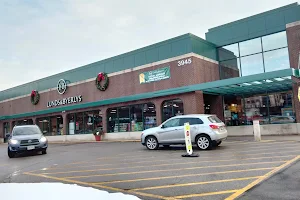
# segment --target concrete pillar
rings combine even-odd
[[[62,129],[63,135],[68,135],[68,130],[69,132],[68,127],[67,113],[63,112],[65,113],[62,113],[63,123],[63,131]]]
[[[164,101],[155,101],[154,104],[155,104],[156,116],[156,124],[157,126],[161,124],[162,122],[162,102]]]

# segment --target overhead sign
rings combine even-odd
[[[57,90],[59,94],[64,94],[66,92],[67,88],[67,84],[65,80],[64,79],[60,79],[58,82],[57,86]]]
[[[187,154],[192,155],[193,153],[191,139],[190,124],[188,123],[184,123],[184,127],[185,139],[186,148]]]
[[[82,102],[82,95],[77,96],[71,97],[70,97],[56,100],[47,102],[47,107],[55,107],[63,105],[78,103]]]
[[[139,78],[140,84],[153,82],[162,80],[171,78],[170,77],[170,68],[169,66],[167,67],[161,68],[151,71],[144,72],[139,75]]]

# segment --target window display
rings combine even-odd
[[[141,131],[156,126],[156,114],[155,105],[151,103],[147,103],[143,104],[140,104],[123,107],[115,108],[111,108],[107,110],[107,121],[108,121],[107,125],[108,129],[107,129],[109,133],[114,132],[122,132],[137,131]]]
[[[181,99],[176,99],[174,100],[169,100],[164,102],[162,106],[162,114],[163,114],[162,118],[163,122],[170,118],[174,116],[183,115],[184,113],[183,107],[183,103]]]

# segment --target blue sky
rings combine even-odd
[[[189,32],[204,38],[205,33],[210,28],[271,9],[295,2],[295,0],[252,0],[250,5],[249,0],[228,0],[224,1],[214,0],[191,0],[187,1],[177,0],[155,0],[149,1],[131,0],[127,1],[117,0],[104,1],[100,0],[0,0],[0,28],[1,32],[0,39],[0,65],[1,73],[0,90],[2,90],[51,75],[113,56]]]

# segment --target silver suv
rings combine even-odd
[[[185,115],[173,117],[169,119],[157,127],[148,129],[143,131],[141,137],[141,143],[149,149],[151,150],[158,149],[160,145],[167,146],[175,144],[185,144],[184,123],[189,122],[191,131],[191,137],[192,143],[197,145],[198,148],[203,150],[210,149],[214,146],[220,145],[222,141],[226,139],[228,134],[224,123],[218,118],[214,115],[198,114],[191,115]]]
[[[47,139],[43,135],[40,129],[37,125],[23,125],[21,126],[15,126],[13,129],[8,141],[8,156],[9,158],[13,158],[18,153],[30,151],[41,151],[43,155],[47,153],[48,142]]]

